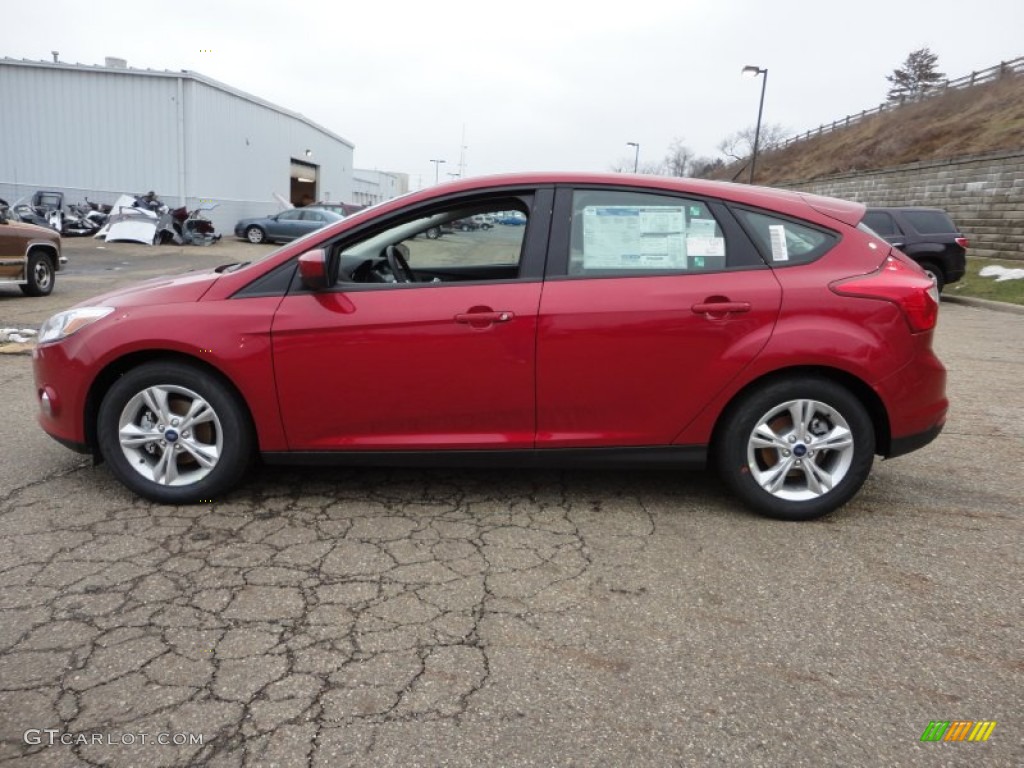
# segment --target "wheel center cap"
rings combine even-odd
[[[808,448],[802,443],[797,443],[793,448],[793,454],[797,457],[802,457],[806,455]]]
[[[166,429],[163,435],[164,439],[169,442],[175,442],[179,436],[177,431],[173,429]]]

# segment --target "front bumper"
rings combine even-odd
[[[57,441],[74,450],[87,453],[91,451],[84,425],[85,406],[90,383],[89,372],[81,360],[80,351],[74,348],[81,343],[75,336],[65,341],[39,345],[32,351],[36,401],[39,408],[38,421],[43,430]]]

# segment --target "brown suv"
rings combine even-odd
[[[17,284],[27,296],[45,296],[53,291],[56,271],[60,270],[65,259],[61,258],[61,242],[58,233],[50,229],[18,221],[10,212],[6,204],[0,200],[0,285]]]

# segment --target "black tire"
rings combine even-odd
[[[245,237],[250,243],[259,244],[266,242],[267,238],[266,233],[261,227],[253,225],[249,227],[245,230]]]
[[[167,504],[184,504],[215,500],[239,483],[251,464],[255,448],[254,431],[247,411],[233,390],[215,375],[186,364],[168,361],[143,364],[121,376],[104,396],[98,413],[97,436],[100,452],[117,478],[132,491],[152,501]],[[193,394],[212,410],[213,418],[197,423],[192,434],[184,414],[196,401]],[[130,429],[136,435],[155,436],[145,444],[122,446],[121,428]],[[204,467],[196,458],[195,449],[207,455],[214,444],[220,448],[212,467]],[[157,423],[161,416],[148,405],[157,402],[163,392],[168,424]],[[161,483],[154,479],[165,465],[174,467],[163,476],[180,484]],[[146,392],[158,395],[157,400],[144,398]]]
[[[826,378],[810,376],[774,380],[740,397],[725,413],[716,434],[714,457],[724,482],[748,506],[760,514],[781,520],[800,521],[821,517],[848,502],[859,490],[870,472],[875,452],[875,436],[872,420],[860,400],[844,387]],[[796,423],[788,406],[795,401],[806,403],[806,420],[806,435],[792,427]],[[769,435],[778,440],[779,449],[764,447],[764,439],[755,446],[754,431],[760,424],[766,426],[758,436]],[[830,449],[824,447],[826,436],[837,442],[848,433],[853,446]],[[782,484],[770,490],[760,483],[770,484],[773,477]],[[829,489],[819,483],[822,476],[835,483]]]
[[[431,227],[426,230],[425,235],[428,239],[437,239],[441,236],[441,232],[439,227]]]
[[[946,280],[943,270],[932,262],[921,262],[920,265],[935,283],[937,291],[941,294],[944,288]]]
[[[55,273],[53,261],[49,255],[40,251],[30,251],[26,267],[26,275],[27,283],[19,286],[26,296],[37,297],[49,295],[53,291],[55,280]]]

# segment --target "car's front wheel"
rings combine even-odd
[[[794,521],[813,519],[829,513],[849,501],[860,488],[870,472],[875,450],[875,436],[871,419],[863,405],[849,390],[830,380],[814,376],[780,380],[763,385],[744,396],[727,413],[715,446],[718,467],[726,484],[749,506],[759,513],[778,519]]]
[[[37,297],[49,295],[53,290],[55,279],[55,272],[53,263],[50,256],[37,250],[29,253],[26,268],[26,283],[19,286],[26,296]]]
[[[233,391],[217,377],[196,367],[176,362],[154,362],[132,369],[117,380],[104,397],[98,414],[97,437],[101,453],[118,479],[137,494],[160,503],[181,504],[213,500],[239,482],[249,466],[254,450],[253,430],[247,413]]]
[[[257,226],[250,226],[245,231],[246,238],[250,243],[257,244],[263,243],[266,239],[266,234],[263,229]]]

